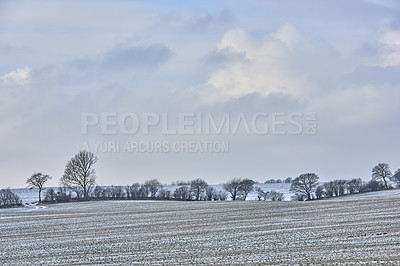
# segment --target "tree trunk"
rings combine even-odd
[[[39,203],[41,203],[41,193],[42,187],[39,187]]]

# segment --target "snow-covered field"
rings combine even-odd
[[[289,191],[291,183],[269,183],[267,184],[255,184],[255,188],[259,187],[266,191],[271,191],[273,190],[284,194],[284,200],[287,201],[291,200],[291,196],[295,194]],[[14,193],[18,195],[24,204],[29,203],[38,202],[38,189],[36,188],[31,189],[25,188],[17,188],[15,189],[11,189]],[[248,200],[257,200],[257,192],[253,192],[248,195]],[[165,186],[164,188],[169,190],[172,192],[179,186]],[[223,185],[212,185],[218,191],[223,189]],[[42,193],[42,199],[44,199],[46,192],[47,188],[43,188]],[[58,188],[52,188],[56,190]]]
[[[179,264],[255,264],[259,263],[270,264],[366,264],[381,263],[400,266],[400,190],[392,190],[351,196],[338,199],[307,202],[265,202],[251,201],[231,202],[121,201],[104,201],[78,202],[7,209],[0,209],[0,264],[5,265],[103,264],[144,265]]]

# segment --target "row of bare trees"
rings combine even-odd
[[[190,181],[178,181],[174,184],[180,184],[180,186],[173,191],[168,190],[156,179],[148,180],[142,184],[136,183],[124,187],[120,186],[114,186],[108,187],[96,186],[96,175],[94,166],[98,159],[93,153],[83,150],[78,153],[68,161],[65,167],[64,173],[60,180],[62,187],[57,191],[51,189],[46,192],[45,200],[53,202],[67,201],[71,199],[71,190],[76,196],[76,198],[83,200],[88,200],[92,198],[99,199],[163,199],[186,200],[225,200],[229,196],[233,201],[238,200],[246,200],[249,194],[254,191],[254,181],[250,179],[245,179],[235,178],[223,185],[223,190],[218,191],[213,187],[209,186],[203,179],[197,179]],[[309,173],[303,174],[292,180],[290,191],[295,192],[295,200],[309,200],[317,198],[330,197],[356,193],[367,191],[373,191],[389,187],[388,182],[392,175],[388,165],[384,163],[380,163],[372,169],[372,180],[367,183],[363,183],[361,179],[343,180],[335,180],[319,185],[319,177],[314,173]],[[27,181],[28,187],[33,188],[38,188],[39,192],[39,202],[42,202],[41,195],[42,189],[45,183],[52,178],[48,175],[40,172],[32,175]],[[264,191],[258,187],[256,191],[259,200],[283,200],[283,194],[273,191]],[[400,183],[400,168],[395,172],[395,176]]]
[[[255,182],[249,179],[240,179],[236,178],[223,185],[223,189],[219,190],[212,186],[210,186],[202,179],[196,179],[185,183],[171,190],[171,187],[165,187],[161,182],[156,179],[146,181],[142,184],[136,183],[124,186],[96,186],[89,192],[89,199],[100,200],[127,199],[128,200],[169,200],[192,201],[224,201],[229,197],[233,200],[246,200],[248,194],[254,191],[254,186]],[[58,202],[71,200],[71,195],[67,193],[65,189],[57,192],[50,188],[46,193],[45,201],[50,202]],[[263,200],[280,201],[284,199],[284,194],[273,191],[265,191],[258,187],[256,190],[259,200]],[[86,199],[81,195],[76,193],[76,189],[71,191],[75,193],[77,199]]]
[[[257,198],[260,202],[261,200],[265,201],[267,200],[276,201],[283,201],[284,199],[284,194],[279,192],[273,191],[275,190],[269,191],[265,191],[259,187],[257,188],[256,189],[257,194]]]
[[[196,179],[189,182],[179,181],[175,184],[183,184],[173,191],[167,189],[156,179],[149,180],[142,184],[135,183],[124,187],[120,186],[114,186],[108,187],[96,186],[96,175],[93,166],[98,160],[96,156],[92,153],[84,150],[75,155],[71,160],[67,162],[64,173],[60,180],[60,184],[64,187],[55,192],[54,189],[48,189],[45,197],[45,201],[52,202],[68,201],[72,198],[70,193],[67,195],[67,189],[75,194],[77,199],[88,200],[92,198],[97,199],[163,199],[186,200],[226,200],[229,193],[232,200],[246,200],[249,193],[253,191],[255,182],[249,179],[234,179],[230,181],[223,186],[224,190],[217,191],[214,187],[209,186],[203,179]],[[40,172],[32,175],[27,181],[28,187],[39,189],[39,202],[41,202],[41,192],[44,184],[52,178],[48,175]],[[273,199],[280,199],[284,196],[273,194]],[[262,192],[266,195],[270,192]],[[264,199],[269,198],[265,196]]]
[[[131,185],[123,186],[112,186],[108,187],[96,186],[91,197],[94,199],[117,199],[140,200],[152,199],[163,200],[183,200],[187,201],[192,200],[226,200],[227,194],[223,191],[218,191],[213,187],[208,185],[207,182],[201,179],[197,179],[190,181],[188,185],[183,185],[179,186],[172,191],[167,188],[160,182],[156,179],[145,181],[143,184],[135,183]]]
[[[64,173],[60,180],[60,184],[65,188],[60,188],[57,192],[52,189],[46,193],[47,201],[67,201],[68,197],[66,194],[66,187],[77,195],[77,198],[88,199],[90,198],[90,194],[93,188],[96,184],[96,176],[94,166],[98,159],[92,152],[84,150],[81,151],[68,161],[65,168]],[[41,192],[44,184],[52,178],[48,175],[40,172],[38,173],[34,173],[26,182],[29,188],[38,188],[39,192],[39,202],[41,202]]]
[[[177,187],[173,192],[167,188],[160,182],[156,179],[145,181],[143,184],[135,183],[131,185],[121,186],[96,186],[92,189],[90,191],[87,199],[81,194],[76,194],[76,188],[72,189],[68,189],[64,187],[59,188],[57,192],[51,188],[47,189],[45,199],[46,202],[59,202],[70,201],[72,197],[68,190],[75,193],[75,199],[82,200],[88,199],[101,200],[126,199],[127,200],[184,200],[188,201],[195,200],[226,200],[228,196],[226,192],[222,190],[217,191],[214,187],[210,186],[203,179],[197,179],[190,181],[188,185],[184,185]]]
[[[394,181],[400,183],[400,168],[396,171],[394,176],[392,176],[389,165],[385,163],[380,163],[372,169],[372,179],[368,182],[363,182],[361,178],[356,178],[349,180],[340,179],[331,181],[321,184],[319,184],[319,177],[313,173],[309,173],[303,174],[293,180],[291,186],[291,191],[295,192],[294,200],[306,200],[328,198],[338,196],[342,196],[346,194],[351,194],[375,191],[391,188],[389,182],[392,177]]]
[[[284,200],[284,194],[274,191],[266,191],[259,187],[255,188],[255,183],[253,180],[245,178],[245,179],[236,178],[224,184],[223,188],[229,193],[232,200],[246,200],[249,194],[254,191],[257,193],[257,197],[259,201],[263,200],[280,201]]]

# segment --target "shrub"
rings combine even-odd
[[[17,195],[12,192],[9,188],[5,189],[1,189],[0,192],[0,208],[3,208],[17,206],[21,206],[22,204],[22,202]]]

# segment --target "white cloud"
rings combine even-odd
[[[25,67],[26,68],[19,68],[15,71],[10,72],[2,76],[0,76],[0,80],[6,85],[12,84],[23,85],[29,83],[30,79],[31,70],[29,68]]]
[[[286,24],[280,28],[274,33],[261,38],[248,34],[242,29],[231,30],[224,34],[218,46],[219,51],[229,50],[237,54],[243,54],[243,59],[232,62],[226,66],[220,68],[211,73],[207,82],[198,88],[202,97],[205,102],[213,102],[224,101],[241,97],[256,92],[263,96],[267,96],[273,93],[283,93],[302,98],[309,97],[311,92],[315,89],[314,81],[311,77],[315,72],[329,70],[331,66],[325,62],[326,57],[330,57],[331,63],[335,64],[336,61],[330,51],[319,47],[311,42],[298,31],[291,24]]]
[[[388,67],[386,66],[391,66],[400,65],[400,30],[395,30],[387,29],[382,32],[382,33],[379,41],[382,48],[381,60],[381,66]]]
[[[312,45],[308,42],[304,36],[297,31],[295,27],[294,27],[290,24],[286,24],[277,30],[277,32],[272,35],[272,36],[278,40],[279,40],[284,43],[289,50],[289,51],[293,52],[300,47],[303,49],[309,50],[312,49]]]
[[[385,80],[385,84],[379,84],[377,77],[359,77],[360,61],[340,56],[328,45],[300,32],[292,25],[286,24],[273,33],[264,37],[259,37],[249,34],[243,28],[226,32],[218,44],[217,52],[209,56],[217,57],[223,55],[227,58],[227,51],[232,54],[238,55],[212,72],[205,83],[199,86],[197,90],[203,103],[210,104],[221,103],[239,99],[255,93],[263,97],[267,97],[278,93],[292,97],[298,101],[305,103],[305,110],[317,112],[323,117],[328,118],[331,124],[340,126],[357,125],[366,125],[380,121],[396,112],[399,99],[399,94],[395,88],[396,80]],[[397,64],[397,56],[400,61],[400,54],[397,50],[400,43],[400,33],[386,30],[379,41],[387,48],[379,51],[378,57],[388,59],[383,66]],[[372,68],[373,74],[383,76],[389,70],[383,72],[378,69]],[[350,79],[346,80],[350,73],[355,73],[357,84]]]
[[[24,102],[23,100],[28,92],[29,88],[28,88],[31,81],[31,70],[28,68],[21,68],[14,71],[7,73],[0,77],[0,116],[3,120],[7,118],[8,111],[11,109],[18,109],[18,105]]]

